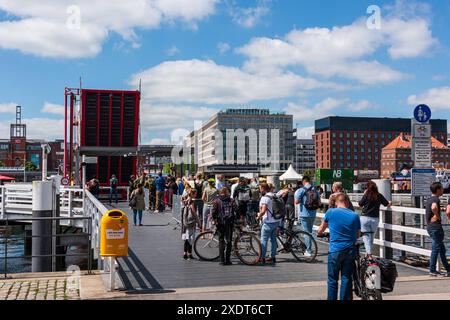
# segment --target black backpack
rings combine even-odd
[[[312,210],[310,211],[318,210],[321,206],[321,200],[320,195],[317,190],[313,187],[312,187],[308,189],[305,189],[306,191],[304,195],[304,199],[305,197],[306,199],[303,204],[307,210]]]
[[[271,213],[273,218],[277,220],[283,219],[286,215],[286,212],[285,203],[283,199],[275,195],[269,197],[272,201],[272,211],[274,211],[269,213]]]
[[[224,201],[220,199],[217,199],[214,201],[218,201],[219,207],[219,216],[220,222],[225,223],[232,221],[233,221],[234,217],[234,212],[233,203],[231,199]]]

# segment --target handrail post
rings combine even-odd
[[[386,224],[392,225],[393,223],[393,211],[389,209],[385,211],[385,215],[384,219]],[[386,242],[393,242],[393,231],[389,229],[387,229],[384,234]],[[388,259],[393,259],[393,249],[389,247],[385,247],[385,257]]]
[[[1,199],[2,199],[0,211],[1,213],[1,219],[4,219],[6,204],[6,194],[5,189],[3,186],[1,189]]]
[[[71,218],[73,216],[72,207],[72,203],[73,199],[72,194],[73,196],[72,190],[69,190],[68,193],[68,216]]]
[[[110,291],[114,291],[115,289],[115,278],[116,264],[115,257],[109,257],[110,281]]]
[[[380,258],[385,258],[385,247],[383,243],[385,240],[385,230],[384,226],[381,228],[379,228],[379,239],[381,243],[380,246]],[[384,210],[380,210],[380,224],[384,224],[385,219],[384,218],[385,211]]]
[[[402,217],[401,224],[402,226],[406,226],[406,213],[404,212],[402,212]],[[402,245],[406,245],[406,233],[404,232],[401,233],[402,241]],[[402,250],[401,253],[401,258],[403,261],[406,260],[406,251]]]

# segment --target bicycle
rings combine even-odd
[[[234,225],[235,232],[233,234],[232,244],[233,243],[232,251],[241,262],[246,265],[254,265],[258,264],[261,254],[261,244],[258,237],[252,232],[242,230],[239,225]],[[220,256],[219,251],[219,235],[217,229],[215,230],[210,230],[200,233],[196,238],[194,242],[194,251],[201,260],[208,261],[213,261],[218,260]]]
[[[361,242],[357,242],[355,245],[357,252],[355,260],[355,271],[352,276],[353,291],[355,295],[363,300],[382,300],[381,285],[381,273],[379,265],[376,261],[370,260],[365,257],[361,257],[360,252],[360,247],[364,244]],[[320,238],[326,238],[329,240],[330,234],[325,232],[323,236],[317,236]],[[364,232],[366,233],[361,233],[361,235],[369,234],[374,232]]]
[[[288,222],[288,227],[280,229],[277,235],[277,242],[279,245],[280,249],[277,250],[278,253],[291,253],[297,261],[302,262],[310,263],[314,261],[317,256],[318,252],[318,248],[317,243],[312,234],[302,230],[294,230],[294,220]],[[254,233],[259,236],[260,234],[261,227],[256,220],[257,219],[247,218],[247,227],[249,231]],[[307,250],[306,242],[309,240],[311,244],[311,250],[310,255],[306,254]]]

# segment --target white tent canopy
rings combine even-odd
[[[282,175],[281,175],[279,179],[282,181],[298,181],[302,179],[303,177],[302,175],[298,174],[292,166],[291,164],[290,166],[286,172]]]

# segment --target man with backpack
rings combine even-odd
[[[109,201],[110,205],[112,205],[112,201],[113,195],[115,196],[115,200],[116,206],[118,203],[118,190],[117,188],[118,184],[118,180],[114,174],[113,174],[110,180],[110,192]]]
[[[317,211],[321,205],[321,197],[319,193],[314,186],[311,185],[311,181],[308,176],[304,176],[302,180],[303,187],[298,189],[295,193],[295,205],[299,205],[299,219],[301,223],[303,230],[309,233],[312,233],[314,224],[316,217]],[[310,239],[305,237],[305,240],[307,248],[307,252],[305,252],[305,256],[311,256],[311,249],[312,245]]]
[[[328,210],[318,231],[318,236],[322,236],[327,228],[330,230],[330,244],[328,258],[328,279],[327,283],[328,291],[328,300],[337,300],[338,292],[338,285],[339,277],[341,277],[340,300],[352,300],[352,276],[355,271],[355,259],[357,255],[357,251],[355,245],[357,238],[361,236],[361,223],[358,215],[348,208],[349,199],[347,195],[342,193],[337,195],[335,200],[336,204],[336,208],[332,208]]]
[[[271,260],[274,265],[276,263],[277,245],[277,233],[285,214],[284,201],[270,192],[270,188],[268,184],[264,183],[260,185],[260,192],[262,196],[260,203],[260,211],[257,217],[257,220],[263,220],[263,224],[261,230],[261,245],[262,249],[260,262],[264,264],[266,263],[266,254],[269,237],[271,241]]]
[[[212,203],[211,215],[212,215],[215,226],[216,225],[219,236],[219,242],[220,264],[224,266],[232,265],[231,258],[232,243],[234,223],[236,215],[237,209],[235,202],[230,197],[230,193],[227,187],[223,187],[219,192],[219,198],[216,198]]]
[[[240,177],[238,186],[235,189],[232,197],[236,203],[238,207],[238,214],[242,222],[245,221],[247,214],[248,209],[251,202],[252,194],[250,187],[247,184],[247,179],[244,177]]]

